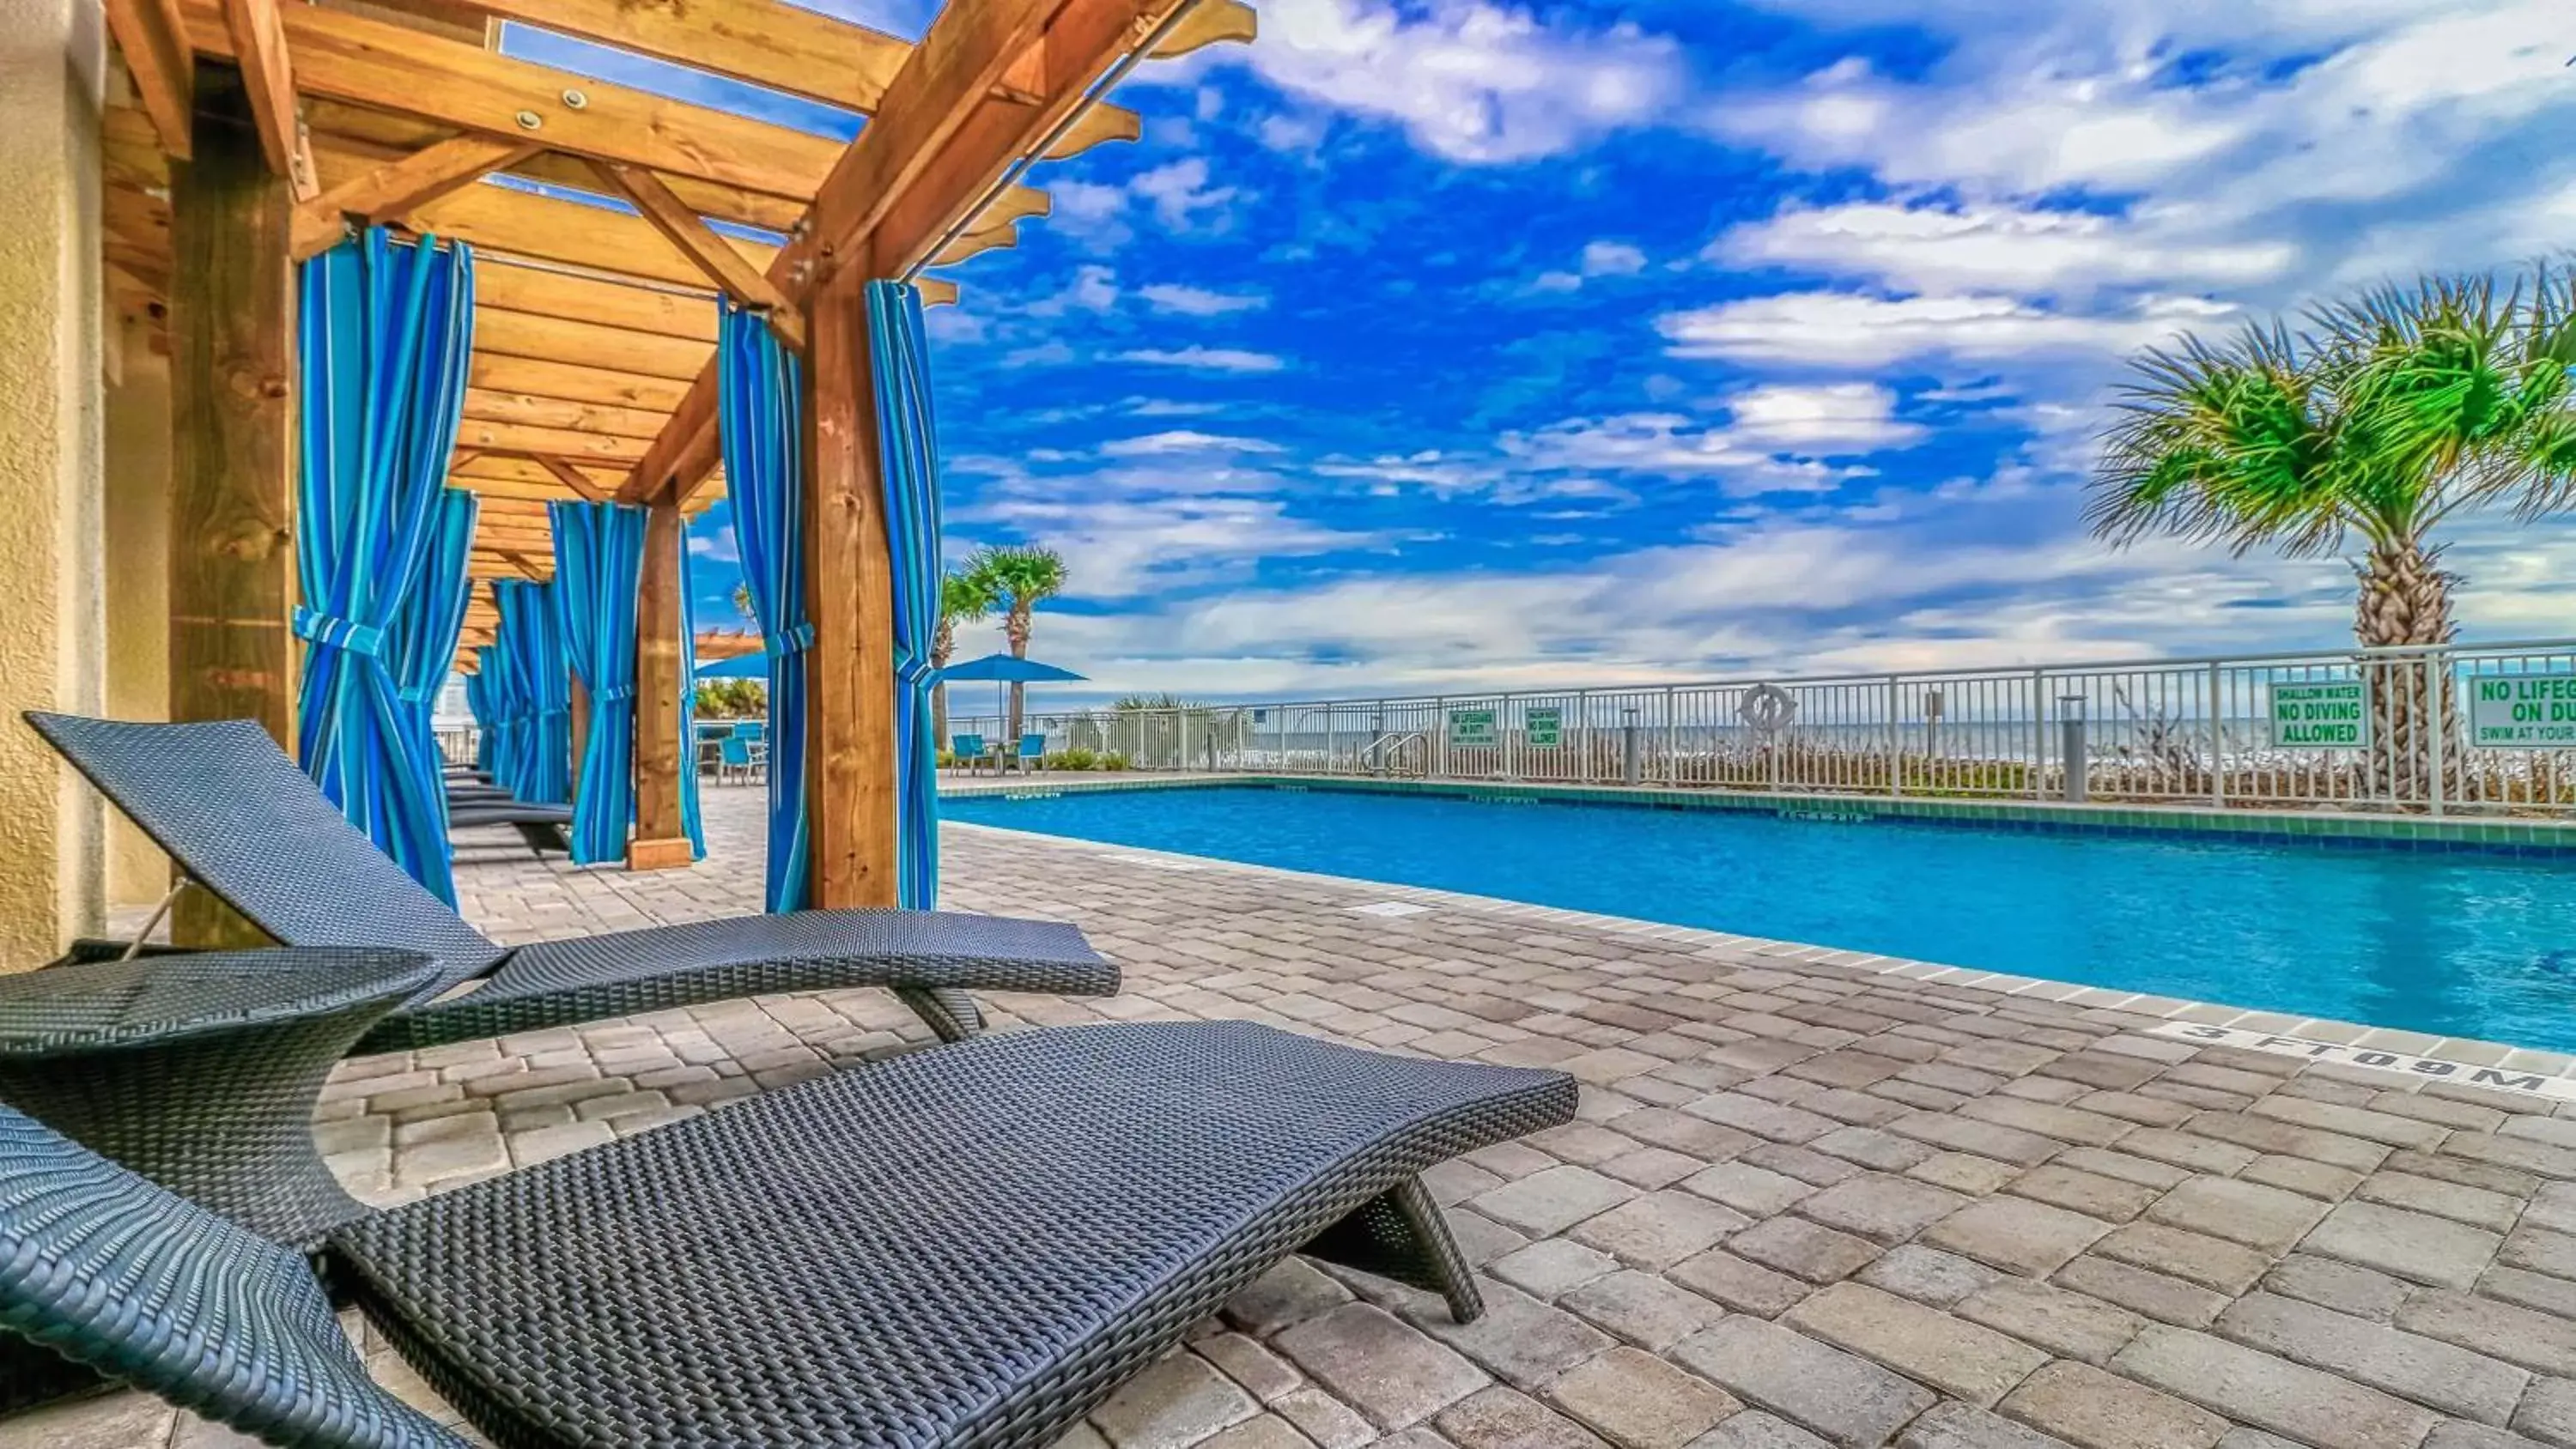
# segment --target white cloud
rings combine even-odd
[[[1178,367],[1201,371],[1258,374],[1279,372],[1287,366],[1285,360],[1272,354],[1238,349],[1216,348],[1195,345],[1179,349],[1137,349],[1114,354],[1112,359],[1149,365]]]
[[[1264,308],[1270,303],[1267,295],[1259,293],[1225,293],[1188,285],[1158,283],[1140,287],[1137,294],[1158,312],[1201,317],[1221,316]]]
[[[1279,445],[1262,439],[1211,434],[1190,430],[1174,430],[1159,433],[1110,441],[1102,445],[1100,451],[1110,457],[1141,457],[1204,453],[1251,453],[1274,454],[1284,451]]]
[[[961,523],[1002,525],[1020,537],[1058,549],[1071,562],[1076,592],[1088,599],[1121,600],[1185,586],[1202,586],[1250,576],[1260,561],[1382,546],[1378,535],[1338,529],[1294,517],[1277,499],[1230,496],[1190,496],[1089,498],[1012,496],[960,513]]]
[[[1064,316],[1075,311],[1105,313],[1114,308],[1122,294],[1113,270],[1106,265],[1086,264],[1078,267],[1072,280],[1057,293],[1028,304],[1024,310],[1031,316],[1051,318]]]
[[[1723,428],[1711,428],[1681,414],[1638,413],[1564,421],[1531,434],[1508,434],[1501,442],[1504,451],[1527,466],[1542,469],[1645,474],[1672,477],[1713,477],[1730,496],[1827,492],[1871,471],[1763,446]]]
[[[2225,322],[2233,308],[2194,298],[2152,298],[2119,316],[2095,317],[2061,312],[2006,296],[1989,294],[1888,298],[1857,293],[1817,291],[1749,298],[1668,314],[1657,322],[1674,356],[1809,367],[1872,368],[1918,358],[2035,361],[2073,353],[2101,360],[2166,340],[2179,331]]]
[[[1011,351],[1003,357],[1001,365],[1006,368],[1069,366],[1079,358],[1071,346],[1059,339],[1050,340]]]
[[[1202,156],[1188,156],[1142,173],[1127,183],[1130,192],[1150,205],[1159,221],[1169,232],[1184,233],[1223,226],[1225,210],[1243,194],[1238,187],[1212,185],[1210,163]]]
[[[1685,80],[1678,46],[1626,24],[1584,33],[1543,24],[1527,11],[1477,0],[1434,0],[1402,7],[1385,0],[1263,0],[1261,37],[1250,49],[1250,63],[1274,85],[1354,113],[1402,124],[1421,148],[1451,160],[1474,163],[1520,162],[1568,152],[1605,132],[1659,121],[1682,91]]]
[[[1626,276],[1642,272],[1647,264],[1647,257],[1642,250],[1632,245],[1615,241],[1597,240],[1585,246],[1581,268],[1586,276]]]
[[[1768,219],[1732,228],[1708,247],[1708,259],[1735,265],[1780,265],[1872,281],[1911,292],[1953,293],[1998,288],[2022,295],[2091,292],[2145,283],[2168,289],[2267,282],[2292,270],[2299,249],[2278,237],[2231,242],[2188,239],[2181,208],[2145,208],[2126,217],[2007,204],[1858,202],[1826,207],[1791,206]]]
[[[1869,383],[1840,383],[1810,386],[1771,384],[1752,387],[1725,400],[1731,419],[1730,433],[1748,442],[1784,449],[1814,449],[1831,454],[1858,453],[1913,444],[1926,436],[1924,427],[1895,419],[1898,396],[1888,387]]]

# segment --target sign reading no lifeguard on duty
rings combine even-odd
[[[2481,748],[2514,749],[2552,749],[2576,747],[2576,672],[2472,678],[2469,683],[2471,742]]]

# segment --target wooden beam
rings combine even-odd
[[[573,431],[528,427],[503,423],[467,421],[461,424],[458,443],[492,452],[508,452],[531,456],[545,455],[599,462],[635,461],[648,445],[641,440]]]
[[[682,668],[682,632],[688,625],[681,581],[686,526],[677,506],[665,501],[648,508],[637,605],[635,781],[636,820],[627,860],[629,870],[651,870],[690,865],[694,858],[686,833],[681,804],[681,771],[695,766],[684,757],[680,736],[681,711],[690,687]]]
[[[843,148],[826,138],[708,107],[667,99],[349,12],[298,4],[282,7],[283,32],[296,58],[296,84],[306,94],[387,110],[455,129],[537,142],[551,150],[622,162],[790,198],[809,198]],[[180,0],[198,51],[229,56],[234,44],[215,14],[215,7],[231,0]]]
[[[854,267],[871,276],[898,276],[927,255],[988,194],[1015,159],[1034,148],[1120,55],[1147,36],[1184,0],[951,0],[890,86],[882,112],[846,150],[817,194],[808,228],[771,263],[768,276],[794,299],[836,268]],[[716,380],[712,363],[698,378],[621,493],[630,502],[685,488],[716,462]],[[991,93],[1034,52],[1042,56],[1037,69],[1018,78],[1045,91],[1041,104],[991,100]]]
[[[676,295],[670,290],[506,265],[479,268],[476,279],[477,307],[580,321],[690,340],[712,347],[718,337],[718,309],[713,299],[702,295]]]
[[[184,160],[191,154],[191,116],[193,108],[194,61],[184,21],[174,0],[105,0],[106,20],[133,82],[138,102],[149,122],[163,153]]]
[[[299,260],[326,250],[342,236],[345,217],[356,216],[369,225],[403,221],[417,208],[472,183],[489,172],[525,159],[541,149],[533,145],[474,135],[458,136],[335,185],[297,209],[293,249]]]
[[[469,386],[575,402],[592,402],[669,414],[683,402],[689,384],[651,375],[530,358],[491,355],[479,349],[469,361]]]
[[[292,193],[288,181],[265,165],[246,79],[228,67],[209,67],[199,78],[191,160],[173,169],[172,426],[169,710],[173,721],[253,719],[285,748],[292,749],[299,649],[288,627],[296,593],[292,490],[297,452],[293,390],[296,302],[288,250]],[[173,932],[183,945],[258,945],[266,939],[204,891],[182,896]]]
[[[297,109],[296,84],[277,0],[222,0],[224,26],[231,40],[233,58],[247,84],[252,112],[262,149],[273,171],[289,180],[292,198],[300,204],[318,195],[319,187]]]
[[[769,323],[791,347],[803,349],[804,327],[796,309],[737,245],[712,230],[656,176],[639,168],[604,162],[594,163],[600,177],[634,203],[644,218],[727,295],[744,307],[765,312]]]
[[[609,493],[591,481],[588,476],[570,464],[552,456],[539,455],[534,460],[586,501],[594,503],[606,502],[609,497]]]
[[[499,392],[468,388],[462,412],[465,419],[590,432],[649,441],[667,415],[651,411],[543,398],[527,394]]]
[[[880,501],[864,283],[857,271],[843,271],[812,298],[809,366],[805,369],[806,483],[804,502],[807,612],[815,637],[804,657],[808,673],[809,752],[806,766],[812,866],[810,904],[825,909],[897,904],[896,759],[892,721],[891,569]]]
[[[1240,0],[1202,0],[1149,52],[1154,59],[1175,59],[1216,43],[1250,43],[1258,38],[1258,17],[1252,6]]]
[[[704,271],[669,243],[654,225],[630,211],[495,186],[472,186],[415,209],[408,223],[415,229],[471,242],[480,250],[564,263],[685,288],[707,287]],[[777,248],[746,240],[735,245],[764,266],[774,257]]]
[[[741,80],[866,115],[877,114],[914,48],[900,38],[848,23],[805,7],[766,0],[463,0],[482,12]],[[1105,140],[1132,139],[1139,127],[1134,113],[1104,105],[1095,124],[1066,139],[1065,157]]]
[[[570,364],[611,372],[660,377],[676,386],[704,368],[714,355],[714,345],[578,321],[477,309],[474,345],[477,356],[516,357]]]

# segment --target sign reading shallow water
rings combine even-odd
[[[1526,709],[1524,716],[1524,740],[1527,745],[1538,748],[1552,748],[1560,746],[1562,741],[1562,708],[1547,707]]]
[[[2368,707],[2366,683],[2360,680],[2311,683],[2280,683],[2270,689],[2271,740],[2274,747],[2310,749],[2359,748],[2368,744]]]
[[[1452,709],[1448,715],[1449,743],[1456,746],[1488,746],[1497,744],[1496,711],[1490,708],[1476,709]]]
[[[2576,1081],[2548,1074],[2505,1067],[2490,1067],[2426,1056],[2334,1044],[2288,1035],[2180,1022],[2166,1022],[2149,1029],[2151,1034],[2203,1045],[2226,1046],[2278,1055],[2377,1069],[2428,1081],[2444,1081],[2565,1100],[2576,1100]]]
[[[2551,749],[2576,747],[2576,672],[2472,678],[2469,682],[2471,741],[2476,747],[2503,749]]]

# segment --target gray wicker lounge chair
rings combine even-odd
[[[386,1337],[479,1431],[507,1449],[547,1446],[1045,1446],[1233,1293],[1302,1245],[1312,1254],[1445,1292],[1461,1318],[1478,1311],[1471,1280],[1416,1174],[1452,1155],[1572,1119],[1575,1084],[1556,1073],[1396,1058],[1314,1042],[1247,1023],[1149,1023],[1017,1032],[919,1052],[367,1217],[330,1237],[327,1268]],[[17,1112],[0,1108],[0,1323],[77,1361],[277,1445],[344,1449],[455,1449],[463,1440],[371,1382],[298,1256],[98,1158]]]
[[[440,963],[440,979],[358,1044],[360,1053],[399,1050],[760,994],[866,986],[889,988],[945,1040],[960,1040],[982,1028],[973,989],[1105,996],[1118,990],[1119,974],[1071,925],[956,913],[882,910],[836,910],[706,921],[506,948],[488,939],[413,880],[346,821],[258,726],[248,721],[156,725],[30,712],[27,720],[195,880],[283,945],[403,948],[423,952]]]

